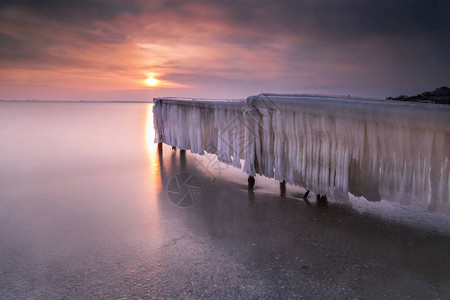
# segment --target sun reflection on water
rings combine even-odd
[[[157,152],[157,145],[154,141],[155,137],[155,133],[153,123],[153,104],[148,104],[146,112],[145,137],[146,151],[148,155],[149,168],[150,196],[148,200],[148,206],[149,220],[151,225],[149,228],[149,232],[151,235],[152,243],[157,245],[162,242],[160,223],[158,198],[160,193],[163,189],[162,176],[162,154]]]
[[[155,138],[155,133],[153,123],[153,104],[148,104],[147,108],[146,119],[146,129],[145,133],[146,143],[146,149],[149,156],[149,160],[150,170],[152,176],[153,186],[154,189],[162,189],[161,175],[162,157],[160,157],[161,153],[158,153],[157,148],[157,144],[154,142]]]

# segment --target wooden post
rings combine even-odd
[[[281,183],[280,181],[280,194],[281,196],[285,196],[286,194],[286,182],[284,179]]]
[[[158,143],[158,144],[157,148],[159,153],[162,153],[163,149],[163,147],[162,143]]]
[[[308,196],[310,192],[310,190],[307,190],[303,197],[303,198],[306,202],[308,200]]]
[[[316,195],[317,201],[316,205],[317,204],[319,206],[327,206],[328,202],[327,201],[327,197],[326,195],[322,195],[318,194]]]
[[[255,178],[253,176],[249,176],[248,179],[248,190],[253,190],[253,188],[255,184]]]

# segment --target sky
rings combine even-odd
[[[171,0],[79,0],[75,1],[53,0],[0,0],[0,100],[119,100],[146,101],[159,96],[171,96],[217,98],[242,98],[263,92],[328,94],[349,95],[383,98],[402,94],[413,95],[442,86],[450,86],[450,0],[394,0],[388,1],[338,0],[191,0],[187,1]],[[158,80],[156,86],[149,86],[145,80],[150,77]]]

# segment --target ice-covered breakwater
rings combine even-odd
[[[371,201],[385,200],[414,205],[432,211],[450,214],[449,190],[450,156],[450,107],[439,105],[391,102],[382,100],[330,96],[262,94],[242,100],[228,100],[221,101],[174,98],[154,98],[154,125],[156,133],[155,141],[168,144],[200,154],[207,152],[217,154],[219,160],[240,168],[250,175],[258,174],[291,183],[345,201],[350,193],[356,196],[362,196]]]

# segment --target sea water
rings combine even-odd
[[[303,200],[304,189],[288,184],[284,193],[276,180],[257,176],[255,190],[247,192],[247,175],[240,170],[219,162],[216,157],[208,154],[201,156],[164,146],[160,152],[154,142],[152,104],[134,103],[37,103],[1,102],[0,107],[0,299],[197,298],[365,298],[377,295],[429,298],[444,298],[450,291],[450,222],[448,217],[390,203],[370,203],[361,199],[352,199],[350,204],[330,203],[325,207],[316,206],[314,199]],[[180,195],[196,200],[193,204],[174,201]],[[191,184],[182,184],[188,177]]]

